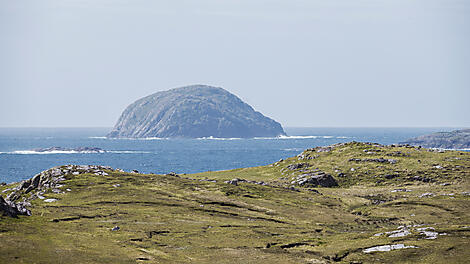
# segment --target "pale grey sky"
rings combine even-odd
[[[45,0],[37,1],[0,0],[0,126],[113,126],[125,107],[137,99],[158,91],[191,84],[204,84],[220,86],[237,95],[259,111],[287,126],[445,126],[470,127],[470,0],[460,0],[224,0]]]

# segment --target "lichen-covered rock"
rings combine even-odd
[[[331,187],[338,186],[338,185],[337,181],[330,175],[328,174],[325,174],[321,175],[316,175],[311,177],[307,179],[306,183],[307,185],[311,185],[325,187]]]
[[[31,212],[27,209],[21,204],[15,204],[14,202],[6,201],[1,195],[0,197],[0,210],[4,216],[15,217],[15,218],[19,215],[31,215]]]
[[[295,180],[290,183],[294,184],[297,184],[305,187],[310,186],[331,187],[338,186],[338,184],[336,180],[330,175],[320,171],[321,172],[311,173],[302,174],[298,176],[297,176]]]
[[[113,138],[144,138],[153,137],[168,138],[172,137],[189,138],[213,137],[220,138],[237,138],[270,137],[285,135],[284,131],[279,123],[256,111],[250,106],[234,95],[221,88],[202,85],[193,85],[156,93],[138,100],[125,109],[114,128],[107,136]]]
[[[303,168],[307,168],[311,166],[309,163],[295,163],[290,165],[289,166],[288,164],[287,169],[291,170],[295,170]]]
[[[92,173],[104,176],[109,175],[103,170],[116,171],[109,166],[83,165],[65,165],[67,166],[54,167],[44,171],[36,175],[32,178],[21,182],[15,187],[7,189],[4,192],[8,193],[5,199],[1,198],[0,202],[2,203],[0,210],[5,215],[15,217],[19,214],[27,215],[31,215],[31,213],[26,207],[31,206],[30,200],[31,201],[37,198],[45,201],[43,202],[52,202],[57,200],[55,199],[46,199],[42,195],[49,191],[53,193],[61,194],[65,192],[61,188],[65,186],[61,182],[65,181],[67,175],[79,175],[85,173]]]

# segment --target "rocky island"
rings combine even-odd
[[[83,165],[68,165],[55,167],[42,172],[30,179],[18,183],[0,184],[0,234],[0,263],[294,263],[468,263],[470,255],[470,153],[461,151],[447,151],[400,145],[387,146],[373,143],[351,142],[307,149],[298,155],[264,166],[194,174],[142,174],[103,166]]]
[[[111,138],[147,138],[151,137],[166,138],[200,138],[204,137],[231,138],[274,137],[286,134],[279,123],[255,110],[236,96],[221,88],[204,85],[193,85],[156,93],[140,99],[127,107],[120,117],[114,128],[107,136]]]
[[[462,130],[457,130],[449,132],[440,132],[427,135],[423,135],[415,138],[409,139],[401,144],[408,144],[416,146],[420,146],[430,148],[455,149],[470,149],[470,129],[464,129]]]

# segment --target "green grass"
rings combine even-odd
[[[461,193],[470,191],[470,153],[451,151],[440,153],[415,148],[397,147],[376,147],[360,143],[350,143],[333,148],[330,152],[318,152],[314,149],[303,153],[316,158],[300,160],[296,157],[266,166],[180,176],[190,179],[166,175],[147,175],[108,171],[109,176],[98,176],[90,174],[68,175],[63,187],[73,190],[64,194],[45,193],[45,197],[59,200],[50,204],[38,199],[34,200],[31,209],[34,216],[15,218],[0,217],[0,263],[230,263],[459,263],[464,263],[470,259],[470,196]],[[293,177],[306,172],[286,169],[288,165],[301,162],[310,164],[309,171],[316,169],[329,173],[338,180],[339,187],[310,189],[295,186],[298,191],[287,189]],[[378,233],[396,230],[401,225],[421,225],[435,228],[438,233],[446,233],[431,241],[414,229],[410,235],[403,237],[373,236]],[[387,252],[363,253],[363,249],[374,246],[399,243],[418,247]],[[380,157],[397,160],[396,164],[369,162],[350,162],[350,158],[373,159]],[[267,182],[269,187],[245,182],[236,186],[223,182],[234,178]],[[433,183],[410,180],[414,176],[428,177]],[[364,150],[379,149],[378,154],[367,154]],[[391,192],[398,188],[412,190],[408,192]],[[431,192],[434,196],[420,198],[421,194]],[[120,231],[109,231],[114,226],[120,226]],[[389,174],[398,175],[391,179],[383,178]],[[200,181],[212,178],[218,182]],[[1,191],[12,186],[0,186]],[[341,171],[345,177],[337,177]],[[445,187],[440,183],[451,183]]]

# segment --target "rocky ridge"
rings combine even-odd
[[[68,175],[77,175],[87,173],[91,173],[95,175],[108,175],[107,171],[123,171],[119,169],[115,170],[107,166],[83,165],[67,165],[52,168],[44,171],[27,180],[22,181],[16,186],[3,190],[2,193],[9,193],[5,199],[0,195],[0,210],[5,215],[13,217],[17,217],[17,215],[31,215],[31,211],[26,208],[31,206],[31,200],[40,199],[46,202],[53,202],[57,199],[46,199],[43,197],[44,193],[50,191],[54,193],[63,193],[66,191],[72,191],[69,189],[62,190],[66,187],[62,182],[66,180]]]

